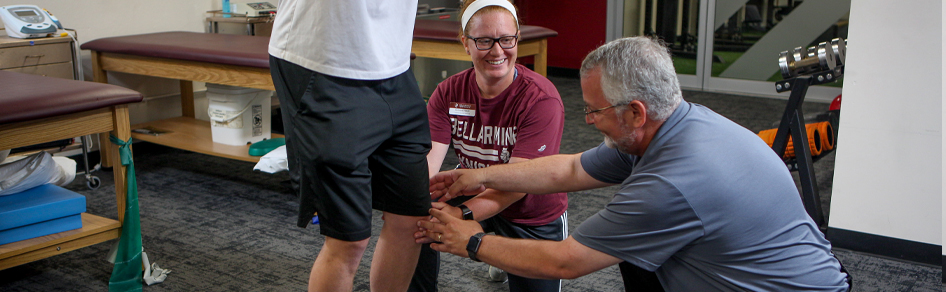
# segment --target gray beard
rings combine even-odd
[[[604,142],[607,147],[612,149],[617,148],[617,145],[615,141],[609,137],[605,135],[604,138]]]
[[[634,136],[630,134],[634,132],[625,125],[621,125],[622,133],[622,137],[617,141],[606,135],[604,135],[604,142],[606,146],[613,149],[617,149],[620,153],[629,154],[630,152],[630,146],[636,143]]]
[[[604,138],[604,142],[606,146],[612,149],[616,149],[620,152],[626,154],[630,154],[631,150],[631,146],[638,142],[635,135],[634,135],[637,129],[633,129],[622,121],[621,120],[619,125],[620,131],[620,136],[615,140],[614,138],[610,137],[602,132]]]

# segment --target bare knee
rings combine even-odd
[[[429,216],[412,216],[400,215],[387,212],[383,212],[382,219],[384,222],[384,228],[388,228],[408,230],[417,230],[417,222],[421,220],[426,220]]]
[[[320,253],[320,255],[327,251],[329,256],[335,256],[345,258],[356,258],[360,259],[368,245],[369,239],[360,240],[358,241],[345,241],[329,237],[326,237],[325,242]]]

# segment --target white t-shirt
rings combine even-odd
[[[320,73],[349,79],[374,80],[390,78],[406,71],[410,65],[410,55],[417,0],[398,1],[386,0],[280,0],[268,51],[271,55]]]

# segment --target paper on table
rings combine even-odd
[[[260,158],[259,162],[255,165],[254,170],[257,170],[269,173],[275,173],[288,170],[288,163],[286,150],[286,146],[284,145],[271,151],[265,155]]]

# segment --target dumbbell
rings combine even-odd
[[[806,49],[798,47],[790,51],[784,51],[779,54],[779,66],[784,79],[792,78],[800,75],[804,75],[822,71],[833,70],[836,66],[843,65],[846,52],[846,41],[841,38],[836,38],[829,42],[822,42],[815,46]]]

